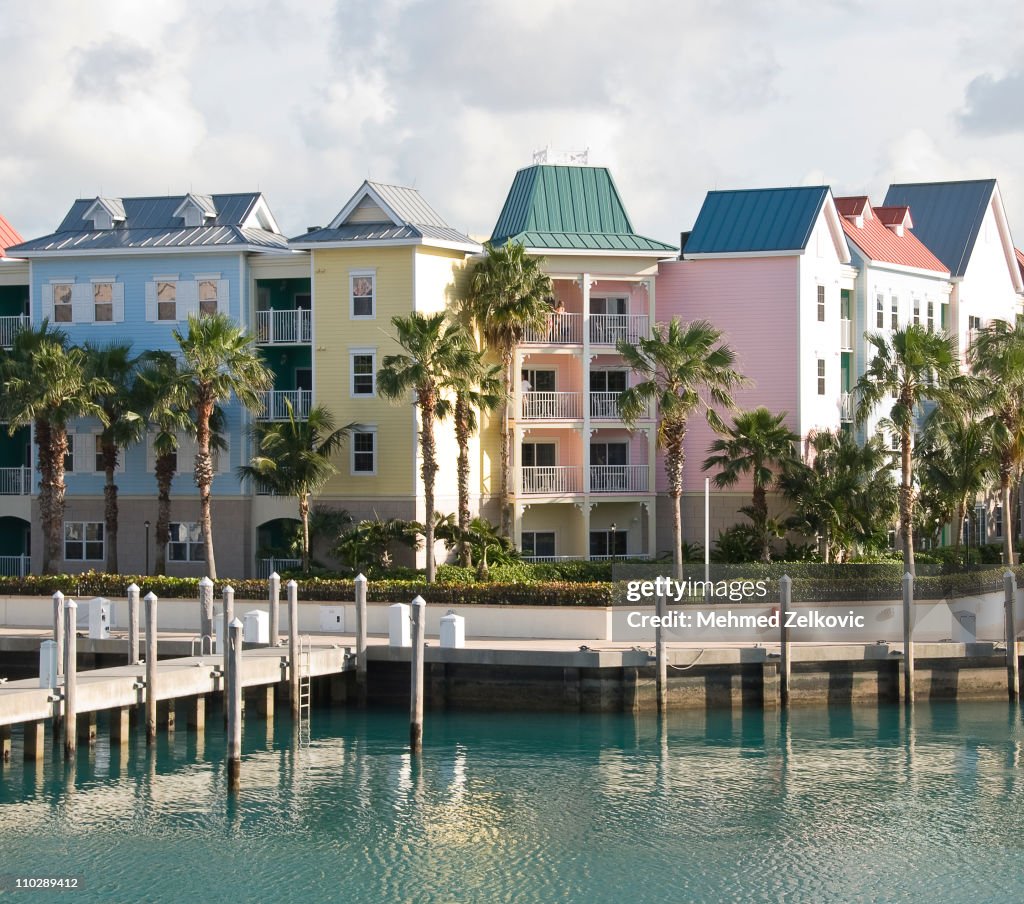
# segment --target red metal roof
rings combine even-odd
[[[21,243],[23,239],[1,214],[0,217],[0,258],[5,257],[7,248]]]
[[[949,275],[948,268],[919,240],[905,227],[902,237],[886,226],[886,222],[896,225],[902,223],[908,227],[910,222],[909,207],[871,208],[862,197],[836,198],[837,209],[842,213],[844,209],[852,212],[842,214],[841,220],[846,236],[871,260],[927,270]],[[863,226],[859,228],[853,218],[861,215],[863,209]]]
[[[850,197],[834,198],[838,213],[842,217],[860,216],[865,215],[869,208],[869,200],[867,196],[848,196]]]

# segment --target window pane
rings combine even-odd
[[[181,543],[170,543],[168,546],[168,558],[172,561],[178,561],[182,562],[187,561],[187,544]]]
[[[546,556],[550,557],[555,555],[555,536],[554,532],[539,532],[534,534],[534,554],[540,556]]]
[[[197,544],[193,543],[189,545],[189,553],[193,562],[201,562],[205,561],[205,549],[202,543]]]
[[[176,307],[176,282],[157,282],[158,320],[177,320]]]
[[[99,561],[104,558],[104,545],[102,541],[98,542],[87,542],[85,556],[86,560]]]
[[[65,547],[64,556],[65,560],[73,560],[77,561],[82,559],[82,544],[74,542],[66,542]]]
[[[104,534],[104,524],[101,522],[95,522],[85,524],[85,537],[87,541],[102,541]]]
[[[217,313],[218,305],[218,298],[217,281],[213,280],[200,280],[198,285],[199,299],[199,309],[201,314],[206,315],[212,315]]]
[[[70,284],[62,284],[53,286],[53,294],[54,304],[70,305],[72,296],[72,288]]]
[[[80,522],[66,522],[64,526],[65,541],[79,541],[83,539],[83,524]]]
[[[372,316],[373,312],[372,302],[372,298],[358,297],[353,297],[353,316]]]

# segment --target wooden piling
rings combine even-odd
[[[667,655],[664,623],[667,612],[666,599],[664,594],[658,593],[655,598],[657,617],[655,631],[656,696],[657,712],[661,714],[667,713]]]
[[[252,688],[251,693],[252,701],[257,715],[268,720],[272,720],[274,715],[274,687],[271,685]]]
[[[64,647],[64,616],[63,612],[64,604],[64,594],[58,590],[52,595],[53,608],[54,640],[57,646],[56,652],[57,658],[57,672],[58,676],[63,675]]]
[[[226,707],[228,712],[227,753],[228,786],[230,791],[237,791],[240,786],[240,766],[242,731],[242,686],[241,675],[243,626],[240,620],[234,618],[228,627],[225,646],[230,653],[228,658]]]
[[[205,695],[197,695],[189,698],[186,703],[186,715],[187,726],[191,731],[201,732],[205,730],[206,699]]]
[[[356,636],[356,680],[357,700],[359,707],[365,707],[367,699],[367,579],[361,572],[354,580],[355,590]]]
[[[274,647],[280,644],[280,576],[275,570],[268,578],[269,625],[269,644]]]
[[[234,619],[234,591],[232,586],[226,585],[222,592],[223,614],[223,619],[221,636],[224,644],[223,655],[223,668],[226,675],[229,655],[229,646],[227,642],[228,633],[228,629],[231,623]]]
[[[24,739],[23,752],[24,761],[42,761],[44,757],[44,722],[36,720],[23,723],[23,735]]]
[[[90,747],[95,744],[97,736],[97,712],[80,713],[77,718],[77,728],[78,740]]]
[[[781,706],[785,707],[789,705],[790,699],[791,654],[790,637],[790,631],[787,625],[788,614],[791,607],[791,599],[792,579],[787,575],[783,575],[779,582],[780,596],[779,608],[780,640],[780,659],[778,677],[779,698]]]
[[[154,593],[150,592],[144,599],[145,606],[146,626],[145,680],[146,684],[145,710],[146,716],[146,735],[148,744],[152,744],[156,741],[157,725],[157,663],[158,659],[157,642],[157,633],[158,599]]]
[[[1007,675],[1008,696],[1010,702],[1016,702],[1020,695],[1019,656],[1015,618],[1015,611],[1016,583],[1013,571],[1008,569],[1004,574],[1004,596]]]
[[[298,609],[297,602],[298,590],[297,583],[293,580],[289,580],[286,585],[289,620],[289,676],[291,709],[293,717],[297,722],[300,716],[300,674],[299,651]]]
[[[425,624],[426,602],[420,595],[411,602],[410,613],[412,640],[411,663],[410,735],[410,749],[413,754],[420,753],[422,748],[423,724]]]
[[[903,679],[904,703],[909,706],[914,704],[914,644],[912,639],[914,614],[914,577],[908,571],[902,578],[903,617],[903,642],[904,648]]]
[[[168,733],[173,734],[176,726],[176,707],[174,698],[157,702],[157,720],[158,728],[163,730]]]
[[[7,763],[11,760],[11,729],[10,725],[0,726],[0,762]]]
[[[200,636],[200,654],[214,653],[214,616],[213,593],[214,586],[212,581],[208,576],[204,576],[199,583]]]
[[[110,740],[112,745],[128,746],[130,736],[130,707],[117,707],[109,711]]]
[[[64,632],[65,636],[64,651],[64,746],[65,758],[73,758],[76,752],[77,738],[77,605],[73,599],[69,599],[64,602]]]
[[[140,662],[139,651],[139,623],[140,589],[137,584],[133,583],[127,587],[128,619],[128,665],[136,665]]]

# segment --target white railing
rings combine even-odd
[[[564,555],[521,555],[521,559],[526,562],[533,563],[543,563],[547,564],[568,561],[576,561],[584,559],[584,556]]]
[[[19,555],[21,556],[0,556],[0,576],[25,578],[30,572],[31,561],[29,556]]]
[[[0,347],[9,348],[13,345],[13,340],[16,333],[29,326],[29,319],[27,315],[14,315],[12,316],[0,316]]]
[[[0,468],[0,495],[30,495],[32,487],[32,473],[30,468],[26,467],[9,468]]]
[[[615,392],[590,392],[590,417],[597,419],[621,419],[618,400],[620,394]]]
[[[309,343],[311,339],[311,311],[306,309],[294,310],[269,310],[256,312],[256,336],[258,344],[288,344]]]
[[[851,320],[847,319],[840,319],[840,338],[842,351],[853,351],[853,324]]]
[[[293,571],[302,568],[302,559],[265,558],[257,560],[257,578],[262,579],[268,579],[273,572]]]
[[[581,492],[580,482],[581,468],[574,466],[533,466],[522,468],[522,490],[524,494],[561,494]]]
[[[581,393],[569,392],[546,392],[530,391],[523,394],[522,403],[522,418],[527,419],[576,419],[581,417]]]
[[[578,344],[582,343],[582,315],[573,313],[553,313],[548,315],[547,326],[539,330],[533,329],[527,329],[524,334],[523,341],[529,343],[558,343]]]
[[[590,469],[590,492],[595,493],[615,493],[646,492],[648,488],[648,476],[649,470],[647,465],[592,465]]]
[[[288,407],[290,403],[295,418],[300,420],[308,418],[312,403],[312,390],[294,390],[280,391],[276,390],[261,393],[261,409],[257,416],[257,420],[267,421],[288,420]]]
[[[652,557],[646,553],[627,553],[619,555],[593,555],[589,556],[589,561],[598,561],[602,562],[611,561],[621,561],[626,559],[635,560],[647,560]]]
[[[853,422],[853,403],[852,394],[848,392],[842,392],[840,399],[840,418],[841,422]]]
[[[633,314],[611,315],[593,314],[590,318],[590,340],[591,344],[608,345],[616,345],[620,340],[630,343],[635,343],[642,337],[646,337],[649,332],[649,319],[647,314]]]

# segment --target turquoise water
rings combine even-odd
[[[203,744],[184,731],[161,739],[154,756],[137,737],[126,755],[113,758],[103,740],[74,764],[23,765],[16,745],[14,763],[0,772],[0,875],[53,876],[56,863],[82,880],[77,892],[18,892],[0,897],[26,901],[513,902],[845,902],[849,901],[992,902],[1024,900],[1024,809],[1020,804],[1022,731],[1019,711],[1000,704],[920,705],[909,722],[899,708],[804,709],[786,718],[772,713],[679,713],[662,730],[651,717],[428,713],[425,748],[419,761],[407,755],[405,714],[314,711],[312,745],[295,751],[287,718],[269,734],[264,722],[247,723],[241,794],[233,800],[225,794],[221,719],[212,717]]]

